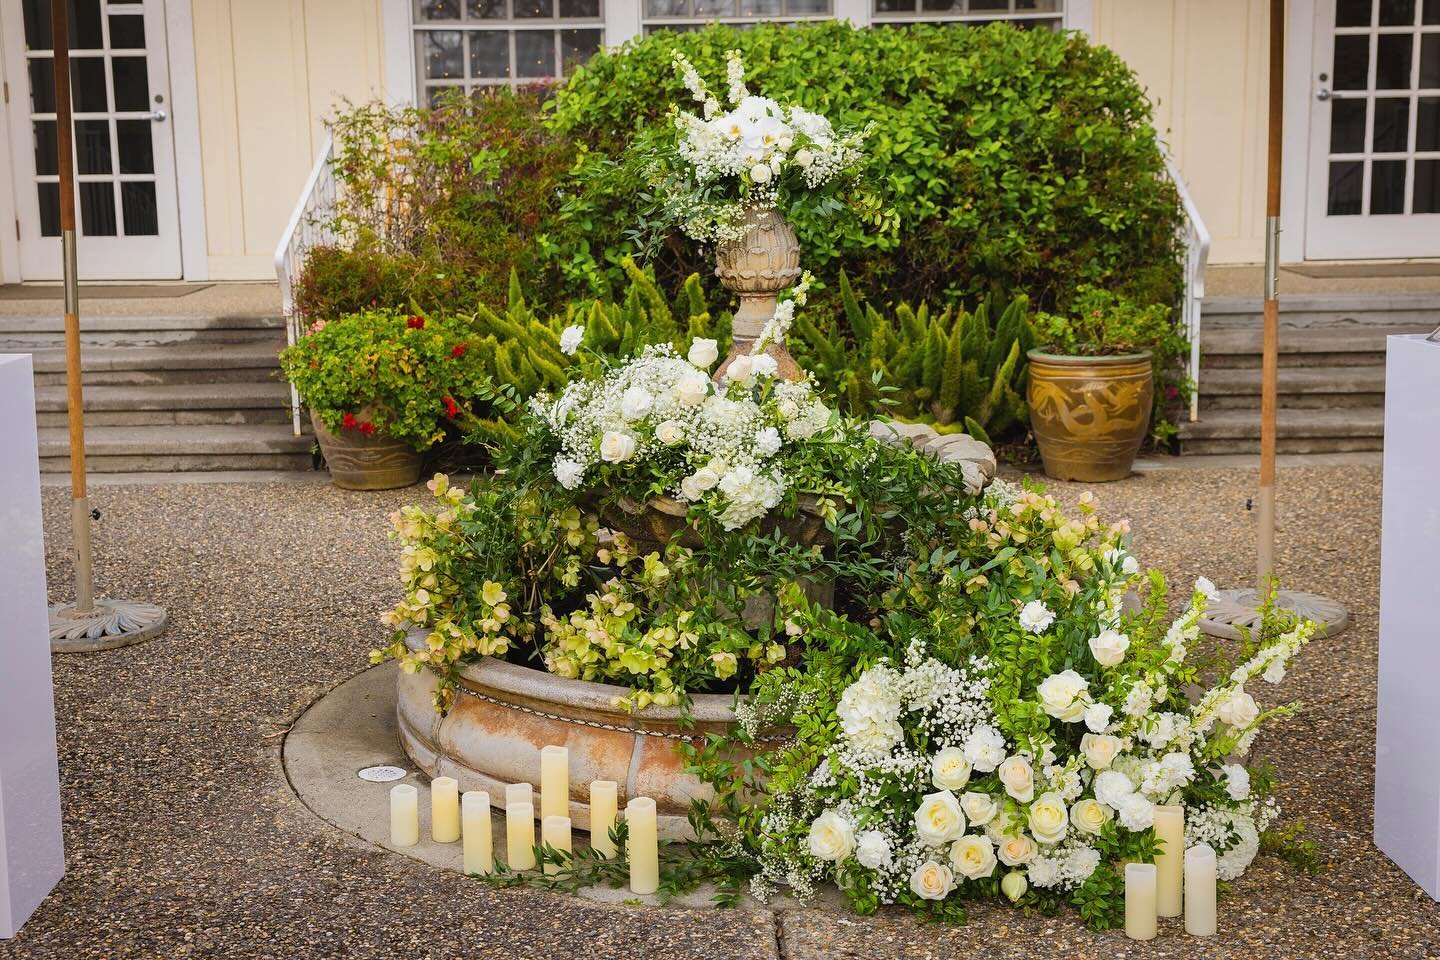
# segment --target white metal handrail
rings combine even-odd
[[[318,246],[335,243],[338,239],[333,228],[338,192],[333,169],[334,150],[333,137],[327,137],[277,247],[274,260],[281,296],[288,345],[293,346],[303,333],[299,328],[302,319],[295,309],[295,289],[305,262],[311,250]],[[301,435],[300,398],[295,386],[291,384],[292,427],[296,436]]]
[[[1190,344],[1190,354],[1187,364],[1187,373],[1191,381],[1191,391],[1189,418],[1191,422],[1198,421],[1201,320],[1201,305],[1205,294],[1204,277],[1211,245],[1211,237],[1181,174],[1168,151],[1160,144],[1167,173],[1175,186],[1183,205],[1185,223],[1182,229],[1184,244],[1184,288],[1181,307],[1187,338]]]

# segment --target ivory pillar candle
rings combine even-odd
[[[1184,854],[1184,928],[1186,933],[1197,936],[1210,936],[1217,932],[1216,891],[1217,887],[1217,860],[1215,850],[1207,844],[1202,843],[1190,848]]]
[[[391,832],[391,844],[400,847],[417,845],[419,838],[418,790],[413,784],[396,784],[390,792]]]
[[[1152,940],[1157,934],[1157,905],[1156,900],[1157,872],[1154,864],[1130,863],[1125,866],[1125,932],[1129,938],[1137,940]]]
[[[541,749],[541,819],[552,817],[569,817],[569,755],[567,747],[551,745]]]
[[[431,804],[432,838],[436,843],[453,843],[460,839],[460,805],[458,787],[458,782],[453,778],[441,776],[432,780],[430,796]]]
[[[528,782],[506,785],[506,806],[507,810],[512,804],[523,803],[533,805],[533,787]]]
[[[489,794],[483,791],[469,791],[462,796],[461,805],[464,867],[465,874],[489,874],[493,872],[493,848],[492,827]]]
[[[608,859],[615,857],[616,847],[610,836],[610,830],[615,826],[618,806],[618,784],[614,781],[598,780],[590,784],[590,843],[593,850],[600,855]]]
[[[542,840],[544,844],[556,850],[568,853],[572,852],[571,827],[571,821],[570,817],[554,816],[545,816],[542,820]],[[559,869],[557,865],[547,862],[544,867],[544,872],[548,874],[558,873]]]
[[[535,839],[533,806],[529,803],[516,802],[508,804],[506,812],[507,844],[507,855],[508,865],[515,870],[530,870],[536,866],[533,847]]]
[[[625,817],[628,829],[627,849],[629,860],[631,892],[637,894],[653,894],[658,890],[659,878],[658,844],[656,805],[652,798],[638,796],[627,803]]]
[[[1180,917],[1182,910],[1182,893],[1184,846],[1184,816],[1183,807],[1178,805],[1159,805],[1154,808],[1154,827],[1156,836],[1163,844],[1155,859],[1156,875],[1156,903],[1158,917]]]

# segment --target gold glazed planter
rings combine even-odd
[[[343,430],[338,434],[330,431],[311,411],[311,422],[333,483],[340,488],[354,490],[382,490],[409,486],[418,482],[422,463],[421,455],[404,442],[373,435],[367,436],[358,430]]]
[[[1031,349],[1028,354],[1029,385],[1027,397],[1031,427],[1040,449],[1046,474],[1056,479],[1095,482],[1118,480],[1128,476],[1149,427],[1153,403],[1153,364],[1150,352],[1117,356],[1095,357],[1062,356]]]
[[[741,303],[732,323],[733,342],[729,354],[713,375],[718,380],[737,356],[750,354],[765,326],[774,316],[778,294],[794,285],[801,275],[799,264],[800,247],[793,229],[778,211],[768,208],[748,210],[745,234],[740,240],[724,242],[717,246],[715,274],[726,288],[738,294]],[[782,341],[770,343],[764,351],[778,362],[777,377],[797,381],[803,375]]]

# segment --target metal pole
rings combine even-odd
[[[1267,162],[1267,203],[1263,319],[1260,488],[1257,500],[1258,516],[1257,543],[1257,589],[1263,596],[1274,567],[1275,507],[1279,325],[1278,276],[1282,148],[1283,144],[1283,96],[1285,0],[1271,0],[1269,40],[1269,104]]]
[[[75,199],[72,135],[73,134],[67,0],[52,0],[53,62],[56,106],[60,215],[63,255],[68,420],[72,490],[71,514],[75,552],[76,599],[74,609],[77,614],[90,613],[94,608],[91,539],[91,515],[87,493],[84,432],[82,374],[79,333],[79,299],[77,265]]]

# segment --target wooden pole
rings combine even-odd
[[[1257,588],[1263,597],[1274,568],[1275,507],[1279,323],[1278,284],[1278,248],[1283,138],[1283,99],[1285,0],[1270,1],[1266,240],[1264,276],[1260,485],[1258,500],[1257,561]]]
[[[67,0],[52,0],[53,61],[56,110],[60,221],[63,251],[67,394],[72,494],[71,514],[76,556],[76,613],[85,614],[94,610],[90,522],[86,476],[81,355],[80,351],[75,200],[72,136],[73,132]]]

